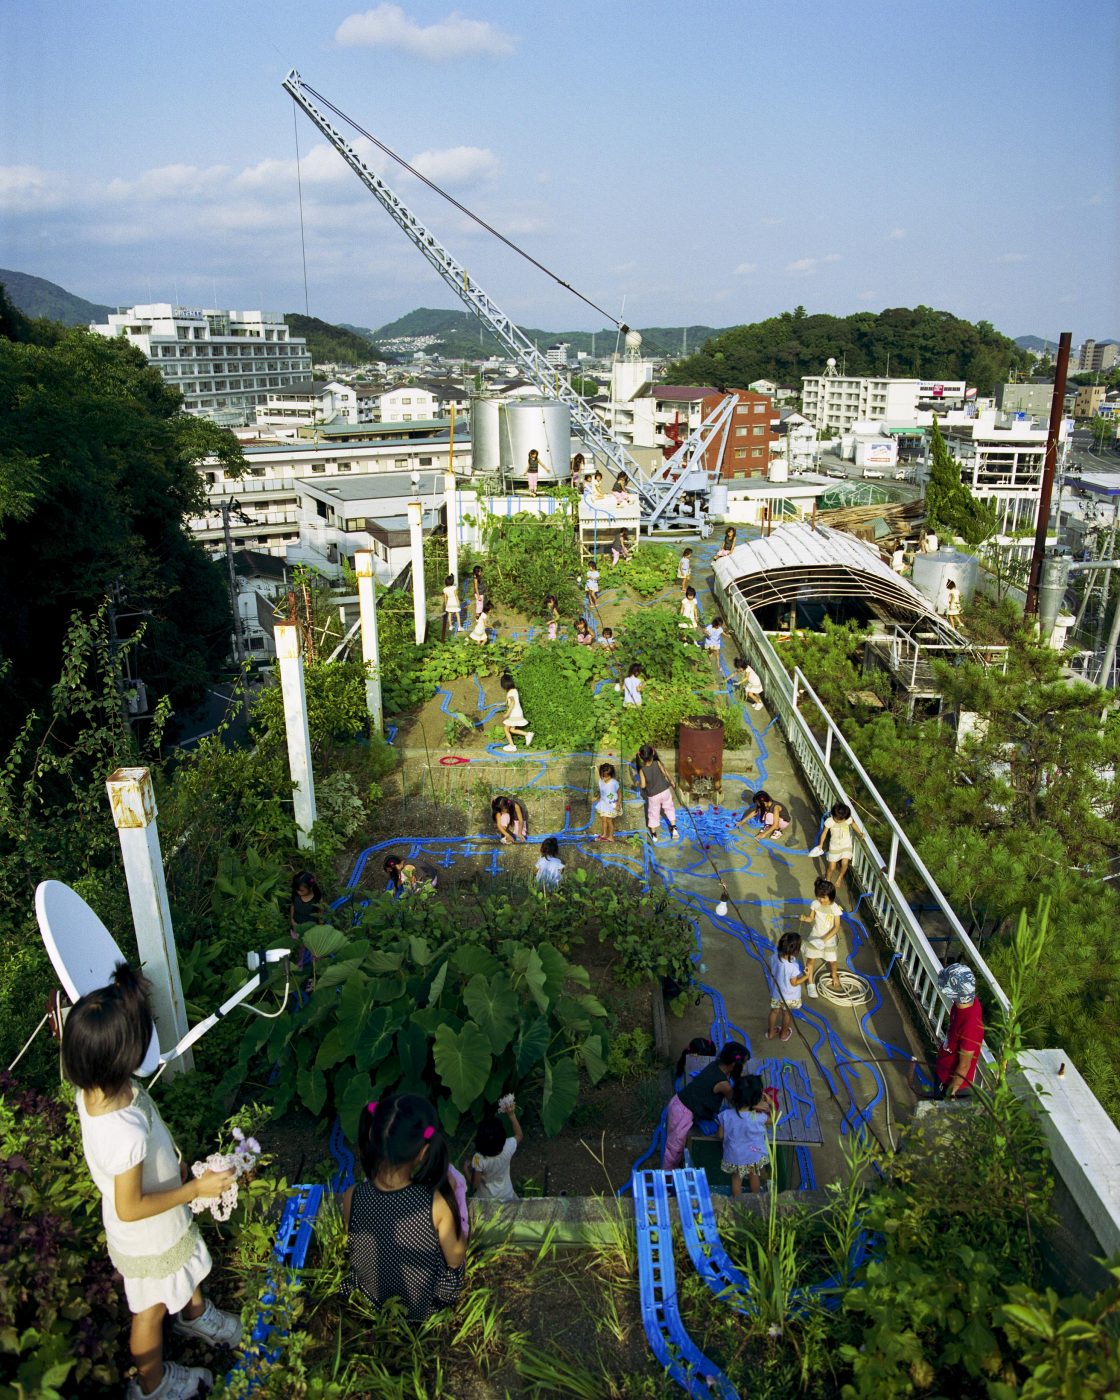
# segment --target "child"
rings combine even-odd
[[[532,449],[528,453],[527,472],[528,492],[531,497],[535,497],[537,493],[539,472],[540,468],[538,450]]]
[[[696,1119],[712,1119],[731,1096],[734,1083],[741,1075],[748,1058],[746,1046],[736,1042],[729,1042],[720,1051],[717,1059],[684,1085],[669,1102],[666,1123],[666,1139],[662,1160],[662,1171],[674,1170],[682,1164],[686,1141]]]
[[[591,489],[592,496],[595,501],[599,501],[603,500],[605,495],[603,483],[604,479],[601,470],[596,470],[593,475]]]
[[[642,669],[639,663],[633,663],[629,669],[628,673],[623,682],[623,705],[628,706],[640,707],[642,703],[642,690],[643,686]]]
[[[426,888],[432,890],[436,889],[438,882],[438,871],[429,864],[416,865],[403,863],[400,857],[389,854],[384,860],[383,869],[390,881],[394,892],[414,893]]]
[[[659,843],[659,831],[662,814],[670,822],[672,841],[679,840],[679,832],[676,825],[676,815],[669,778],[657,751],[652,745],[644,744],[639,750],[636,760],[639,778],[639,787],[646,802],[647,825],[652,843]]]
[[[587,623],[583,618],[579,618],[576,622],[575,627],[575,640],[577,645],[589,646],[594,644],[595,640],[594,635],[591,631]]]
[[[602,822],[602,831],[597,840],[614,840],[614,821],[619,812],[619,797],[620,789],[615,768],[610,762],[604,762],[598,769],[599,798],[596,804],[596,810]]]
[[[685,590],[681,600],[680,609],[681,621],[678,625],[682,628],[695,629],[700,626],[699,608],[695,587],[689,586]]]
[[[961,614],[961,604],[959,590],[955,580],[948,580],[946,584],[946,609],[945,614],[946,620],[950,626],[955,628],[959,622]]]
[[[369,1104],[360,1112],[358,1142],[363,1178],[345,1192],[342,1204],[350,1268],[342,1287],[346,1294],[358,1289],[376,1305],[400,1297],[410,1322],[422,1322],[442,1307],[453,1304],[464,1284],[465,1239],[449,1170],[448,1150],[431,1104],[417,1095],[402,1094]]]
[[[749,806],[735,824],[737,828],[752,818],[761,823],[761,828],[756,835],[756,840],[769,839],[778,839],[790,825],[790,820],[786,817],[783,807],[778,803],[764,790],[760,790],[752,796],[753,810]]]
[[[123,1277],[126,1298],[132,1315],[130,1348],[139,1376],[128,1385],[129,1400],[155,1396],[162,1400],[187,1400],[213,1381],[210,1370],[163,1361],[163,1321],[168,1312],[181,1314],[174,1330],[210,1343],[236,1347],[242,1333],[238,1318],[217,1309],[201,1294],[200,1283],[211,1273],[212,1259],[187,1206],[192,1200],[217,1198],[234,1182],[234,1171],[207,1171],[182,1183],[176,1147],[152,1099],[132,1078],[145,1060],[154,1031],[146,980],[131,968],[120,962],[109,985],[81,996],[64,1023],[61,1058],[66,1077],[75,1087],[83,1149],[90,1174],[102,1197],[102,1216],[110,1258]]]
[[[761,679],[750,664],[743,657],[736,657],[734,661],[734,686],[742,691],[747,702],[751,704],[754,709],[762,708],[761,697],[763,686]]]
[[[478,617],[484,609],[485,593],[482,574],[482,569],[480,565],[475,565],[472,570],[471,581],[475,615]]]
[[[615,480],[614,493],[620,505],[629,505],[632,501],[630,480],[627,473],[621,471]]]
[[[298,940],[300,927],[319,925],[328,921],[322,892],[313,874],[308,871],[300,871],[292,878],[291,893],[291,901],[289,911],[290,932],[293,940]]]
[[[556,837],[547,837],[542,842],[540,848],[541,853],[535,867],[535,882],[539,888],[550,891],[558,890],[565,867],[559,858],[559,845]]]
[[[631,556],[628,540],[628,533],[627,529],[621,529],[616,535],[611,545],[612,565],[617,565],[621,559],[629,560]]]
[[[813,975],[817,961],[822,959],[829,964],[831,985],[834,990],[842,990],[837,968],[838,937],[844,910],[836,901],[836,890],[834,884],[824,877],[818,877],[814,884],[814,897],[807,914],[801,916],[800,921],[813,925],[805,945],[807,982],[806,989],[810,998],[817,998],[818,992]]]
[[[704,648],[714,659],[718,668],[720,660],[723,636],[723,623],[721,617],[716,616],[711,623],[704,629],[705,635]]]
[[[547,637],[549,641],[557,640],[560,612],[556,595],[547,595],[544,601],[545,614],[547,625]]]
[[[718,559],[729,557],[735,547],[736,537],[736,530],[732,525],[726,528],[723,543],[714,558]]]
[[[616,646],[616,641],[614,637],[613,630],[609,625],[603,628],[598,644],[606,650],[614,650]]]
[[[600,578],[600,572],[594,559],[587,570],[585,589],[589,610],[593,612],[597,609]]]
[[[523,1132],[516,1115],[516,1104],[511,1104],[506,1115],[514,1132],[508,1137],[497,1114],[490,1114],[481,1121],[476,1133],[476,1151],[471,1160],[472,1184],[476,1198],[504,1201],[518,1200],[511,1178],[511,1160],[523,1138]]]
[[[460,613],[461,605],[454,575],[450,574],[445,577],[445,584],[442,591],[444,600],[442,620],[441,641],[446,640],[449,620],[452,624],[454,633],[459,633],[462,628]]]
[[[769,1160],[767,1139],[772,1110],[771,1101],[765,1096],[761,1076],[751,1074],[742,1076],[733,1083],[729,1104],[718,1113],[718,1137],[723,1143],[722,1170],[731,1176],[731,1197],[742,1196],[742,1177],[747,1176],[750,1193],[758,1194],[761,1184],[759,1173]]]
[[[519,799],[502,794],[493,798],[491,804],[492,817],[499,834],[500,843],[526,842],[528,831],[528,819],[526,809]]]
[[[852,829],[862,836],[864,832],[854,820],[851,810],[845,803],[838,801],[832,807],[824,823],[824,842],[827,846],[828,861],[826,879],[836,884],[842,881],[848,869],[853,852]]]
[[[479,644],[485,644],[489,641],[490,609],[490,600],[484,597],[480,601],[476,599],[476,622],[468,635],[471,640]]]
[[[798,960],[801,947],[801,935],[795,932],[783,934],[770,961],[772,988],[766,1038],[771,1040],[777,1036],[784,1042],[791,1038],[793,1028],[791,1011],[800,1009],[802,1004],[800,987],[809,981]]]
[[[685,593],[690,581],[692,548],[685,548],[678,564],[677,577],[680,582],[682,595]]]
[[[507,712],[502,721],[507,740],[504,752],[515,752],[514,735],[519,733],[524,737],[526,749],[530,746],[534,736],[533,732],[527,729],[527,721],[522,711],[518,691],[510,674],[506,673],[501,676],[501,684],[506,693]]]

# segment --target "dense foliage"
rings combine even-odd
[[[526,513],[510,517],[486,516],[484,524],[484,540],[487,552],[483,572],[486,593],[500,608],[504,605],[534,619],[544,619],[544,598],[551,594],[556,596],[562,617],[572,620],[583,613],[583,597],[580,582],[582,570],[578,541],[575,534],[569,500],[564,510],[549,516],[538,516]]]
[[[312,316],[289,312],[283,315],[292,336],[305,338],[314,365],[322,363],[357,366],[369,364],[380,357],[370,341],[355,332]]]
[[[1013,371],[1029,370],[1034,357],[984,321],[974,324],[947,313],[923,306],[857,313],[844,317],[808,313],[801,307],[763,321],[725,331],[708,341],[699,352],[670,367],[665,376],[672,382],[743,387],[760,378],[798,386],[802,376],[823,373],[827,359],[833,357],[848,375],[884,375],[965,380],[987,395]]]

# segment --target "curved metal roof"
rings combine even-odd
[[[725,590],[737,592],[752,609],[809,599],[856,598],[868,604],[875,612],[894,621],[941,623],[933,607],[924,595],[882,561],[876,548],[843,531],[802,523],[779,526],[767,537],[738,544],[730,556],[713,562],[713,569]]]

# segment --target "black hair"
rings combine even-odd
[[[503,689],[507,690],[515,688],[514,680],[508,672],[501,674],[500,683]]]
[[[321,902],[323,898],[322,890],[312,872],[304,870],[298,872],[293,876],[291,886],[291,896],[293,904],[297,901],[300,887],[305,887],[310,890],[315,902]]]
[[[833,882],[824,877],[818,877],[814,883],[814,895],[819,898],[827,898],[834,901],[836,897],[836,888]]]
[[[600,776],[612,779],[616,777],[616,770],[613,764],[604,761],[599,767],[598,771]]]
[[[62,1039],[62,1061],[66,1077],[75,1087],[85,1090],[98,1090],[110,1098],[122,1092],[142,1062],[150,1044],[154,1023],[148,999],[149,982],[137,971],[120,961],[115,968],[111,982],[82,996],[73,1007],[64,1024]]]
[[[613,637],[613,629],[609,626],[604,626],[602,634],[604,636],[609,636]]]
[[[754,1074],[744,1074],[732,1083],[731,1105],[738,1111],[751,1110],[757,1107],[762,1100],[764,1092],[764,1084],[761,1076]]]
[[[721,616],[718,615],[713,617],[711,625],[713,627],[718,627],[722,628],[723,624],[723,620]]]
[[[556,837],[551,836],[545,838],[542,842],[540,848],[542,856],[550,858],[559,858],[559,845]]]
[[[831,817],[838,821],[845,821],[851,818],[852,814],[850,807],[841,801],[838,801],[832,805],[830,812]]]
[[[737,537],[737,533],[736,529],[733,525],[729,525],[725,530],[725,535],[724,537],[725,541],[730,538],[733,539]]]
[[[946,588],[956,588],[957,586],[956,581],[951,579],[946,581]]]
[[[694,586],[688,585],[685,591],[685,597],[696,597],[696,591]]]
[[[679,1078],[685,1071],[687,1055],[715,1056],[716,1047],[713,1041],[705,1037],[693,1037],[678,1058],[675,1073]]]
[[[452,574],[448,574],[445,579],[445,587],[449,586],[453,586],[455,583],[455,576]]]
[[[475,1144],[477,1152],[484,1157],[495,1157],[501,1152],[506,1140],[506,1130],[497,1115],[491,1113],[486,1115],[480,1122],[476,1131]]]
[[[359,1158],[367,1180],[372,1182],[381,1166],[398,1167],[413,1162],[412,1184],[427,1186],[441,1193],[450,1209],[457,1238],[461,1237],[462,1227],[457,1204],[448,1174],[450,1160],[446,1140],[440,1130],[435,1110],[429,1102],[418,1095],[400,1094],[368,1105],[362,1109],[358,1127]],[[419,1159],[426,1145],[428,1151]]]
[[[795,957],[800,953],[802,941],[801,936],[797,931],[783,933],[777,944],[777,955],[781,958]]]
[[[582,616],[576,620],[575,626],[576,624],[577,629],[582,628],[586,630],[589,630],[587,621]]]
[[[735,656],[733,665],[735,669],[745,669],[747,664],[746,660],[740,656]]]
[[[482,571],[482,565],[475,565],[472,569],[472,576],[477,577],[481,577]]]
[[[766,790],[760,789],[751,798],[757,814],[761,815],[764,805],[771,804],[772,806],[774,800]]]
[[[531,458],[537,456],[539,457],[539,450],[535,448],[529,450],[528,456]]]
[[[639,748],[636,760],[639,764],[644,765],[657,761],[659,757],[658,752],[653,745],[646,743]]]
[[[503,793],[492,798],[491,803],[491,810],[492,816],[496,816],[500,811],[512,811],[513,806],[511,798]]]
[[[718,1062],[721,1067],[729,1067],[732,1085],[738,1080],[749,1057],[749,1052],[744,1044],[732,1041],[725,1044],[718,1053]]]
[[[629,677],[637,677],[641,675],[642,669],[640,663],[635,662],[630,667],[628,673]]]
[[[402,861],[399,856],[392,854],[386,856],[383,865],[383,870],[392,879],[394,886],[398,888],[403,881],[402,868]]]
[[[691,547],[683,549],[682,557],[690,556],[693,552]]]
[[[582,466],[585,460],[584,453],[576,453],[573,459],[573,465],[577,465]]]
[[[557,600],[556,595],[550,594],[545,596],[544,603],[546,607],[550,604],[557,606]]]

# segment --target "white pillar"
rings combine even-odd
[[[453,470],[449,470],[445,476],[447,542],[448,540],[448,573],[458,579],[459,572],[458,551],[458,506],[455,474]]]
[[[380,736],[383,732],[383,716],[376,606],[376,590],[373,557],[369,551],[357,551],[353,557],[357,575],[363,661],[366,669],[366,701],[374,732]]]
[[[424,569],[423,530],[423,503],[417,499],[406,503],[411,540],[411,555],[413,591],[415,640],[417,645],[421,645],[425,640],[427,620]]]
[[[312,846],[311,831],[316,820],[316,809],[302,657],[299,648],[299,628],[293,625],[276,625],[275,639],[281,682],[290,773],[293,784],[293,797],[298,846],[305,848]]]
[[[157,825],[157,810],[149,770],[144,767],[116,769],[106,781],[111,810],[120,842],[140,961],[144,973],[151,983],[151,1000],[161,1051],[169,1051],[187,1034],[189,1027],[182,990]],[[167,1065],[166,1076],[193,1069],[193,1055],[189,1050]]]

